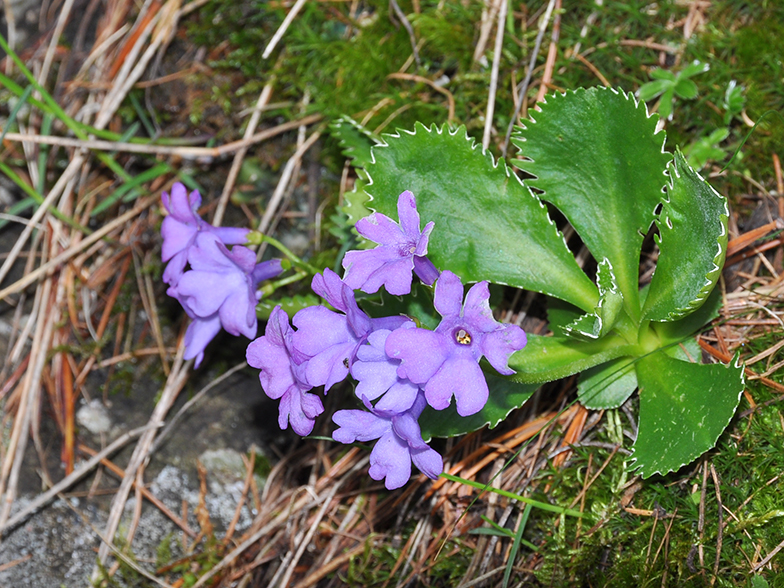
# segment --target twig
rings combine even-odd
[[[729,363],[732,361],[732,357],[714,348],[700,338],[698,338],[697,341],[701,348],[720,361],[724,363]],[[744,373],[748,376],[758,380],[767,386],[779,392],[784,392],[784,385],[765,377],[761,377],[749,368],[744,368]],[[750,412],[746,411],[738,416],[742,417],[745,416]],[[764,402],[761,406],[767,405]],[[753,408],[749,410],[753,413]],[[775,398],[773,402],[778,401]]]
[[[169,435],[180,418],[195,404],[200,401],[203,396],[213,388],[227,379],[235,373],[248,365],[244,361],[236,365],[220,376],[209,383],[183,405],[160,433],[157,437],[150,450],[151,454],[155,453],[162,443]]]
[[[101,229],[93,233],[75,245],[71,247],[53,259],[45,263],[10,286],[0,291],[0,302],[8,296],[21,290],[64,263],[80,252],[107,235],[118,227],[126,223],[154,203],[158,201],[158,197],[150,197],[131,210],[110,222]]]
[[[563,0],[557,0],[555,8],[555,16],[553,20],[553,26],[551,39],[545,64],[544,72],[538,93],[537,92],[536,102],[543,101],[549,84],[551,83],[553,71],[557,54],[557,46],[560,35],[560,11]]]
[[[11,0],[4,0],[4,12],[7,28],[8,44],[11,51],[14,51],[16,47],[16,22],[14,10],[14,6]],[[13,69],[13,60],[6,56],[5,62],[6,60],[5,71],[6,75],[11,76]]]
[[[234,562],[243,552],[258,541],[273,529],[289,518],[289,511],[283,510],[269,523],[250,536],[233,550],[226,555],[221,561],[199,579],[191,588],[199,588],[207,583],[215,574]],[[309,496],[303,496],[292,508],[300,508],[307,503]]]
[[[404,13],[399,6],[396,0],[389,0],[390,5],[408,33],[413,53],[414,59],[418,67],[421,67],[421,62],[417,46],[416,37],[412,26]]]
[[[266,232],[279,205],[282,199],[297,163],[307,151],[321,135],[321,130],[316,130],[311,135],[289,160],[284,168],[277,186],[266,208],[257,230],[262,233]]]
[[[447,120],[450,124],[453,121],[455,112],[455,101],[452,93],[442,87],[437,85],[434,81],[424,77],[412,74],[400,73],[392,73],[387,76],[387,79],[399,79],[413,81],[423,83],[429,86],[446,97],[448,102],[448,116]]]
[[[0,270],[0,284],[4,280],[32,232],[34,227],[39,223],[49,208],[61,194],[69,179],[77,172],[81,162],[76,165],[76,160],[72,160],[55,185],[47,196],[37,209],[31,218],[30,223],[25,228],[15,243]],[[2,292],[0,292],[0,299],[2,299]]]
[[[320,523],[338,490],[346,478],[344,477],[336,482],[332,487],[325,498],[322,507],[315,516],[314,520],[300,544],[284,575],[280,582],[280,586],[287,586],[297,564],[305,551],[308,547]]]
[[[588,488],[590,488],[607,466],[621,447],[619,444],[614,446],[614,448],[603,464],[581,491],[573,500],[570,504],[569,508],[573,508],[576,504],[582,500]]]
[[[250,459],[246,458],[243,454],[242,459],[247,469],[242,491],[236,507],[234,515],[228,527],[225,535],[222,541],[223,545],[228,545],[235,531],[236,526],[239,521],[245,501],[252,485],[256,455],[255,448],[251,449],[251,455]]]
[[[703,461],[703,476],[701,490],[699,507],[698,526],[699,539],[698,552],[700,566],[702,570],[701,572],[704,576],[704,549],[703,542],[704,538],[705,516],[705,503],[707,486],[708,466],[708,461]]]
[[[336,558],[331,559],[324,565],[317,569],[294,587],[296,588],[309,588],[317,584],[318,581],[336,570],[341,566],[363,552],[367,547],[367,543],[363,542],[349,551]],[[371,538],[371,545],[374,544]]]
[[[116,557],[136,572],[150,580],[163,588],[175,588],[139,566],[136,562],[114,546],[108,539],[106,535],[101,534],[91,522],[80,512],[73,507],[68,500],[64,500],[65,504],[71,508],[82,520],[85,525],[89,527],[99,538],[102,542],[101,548],[105,547],[113,552]],[[95,580],[103,580],[99,574]]]
[[[32,554],[28,554],[22,557],[0,565],[0,573],[5,572],[5,571],[14,567],[29,560],[33,557]]]
[[[102,102],[101,109],[96,117],[95,126],[101,130],[107,125],[132,87],[145,72],[150,61],[162,44],[166,43],[176,26],[179,17],[180,0],[168,0],[158,13],[152,18],[124,63],[118,75],[115,79],[116,84]],[[153,37],[152,41],[130,72],[129,70],[135,59],[135,54],[151,32]]]
[[[557,0],[549,0],[545,14],[541,20],[539,25],[539,29],[529,63],[525,78],[518,87],[518,91],[519,101],[517,106],[508,126],[502,150],[502,157],[506,157],[513,127],[518,118],[523,105],[527,101],[526,96],[531,79],[534,70],[537,57],[542,43],[543,37],[550,20],[556,1]]]
[[[267,59],[272,52],[279,41],[285,33],[287,29],[300,10],[304,5],[306,0],[297,0],[297,1],[287,15],[265,49],[262,55],[262,59]]]
[[[321,114],[313,114],[299,120],[291,121],[263,131],[256,133],[249,138],[235,141],[218,147],[195,147],[173,146],[133,143],[126,143],[102,140],[82,140],[63,137],[47,136],[33,136],[16,133],[6,133],[6,139],[24,142],[45,144],[103,151],[114,151],[155,155],[177,156],[189,159],[198,159],[206,162],[233,153],[302,125],[308,125],[323,119]]]
[[[647,48],[672,54],[676,54],[679,50],[678,48],[649,41],[631,40],[621,40],[618,45],[625,46],[634,46]],[[602,48],[609,45],[606,43],[602,43],[603,47]],[[600,48],[598,44],[596,47]]]
[[[587,59],[579,53],[575,53],[574,57],[586,66],[601,82],[606,88],[612,86],[605,76]]]
[[[105,529],[106,537],[114,537],[131,487],[137,472],[150,457],[149,449],[154,439],[156,427],[145,432],[137,444],[129,462],[119,488],[113,500]],[[160,398],[149,420],[150,425],[155,425],[163,421],[177,395],[184,385],[192,361],[183,362],[184,344],[181,342],[170,373]],[[99,550],[98,557],[98,563],[93,571],[92,578],[96,581],[100,576],[100,565],[104,564],[111,548],[108,544],[103,544]]]
[[[487,10],[487,1],[485,4],[482,15],[482,24],[478,41],[473,54],[472,62],[477,62],[481,57],[485,50],[491,29],[497,13],[499,1],[497,0],[490,3],[490,11]]]
[[[17,440],[12,462],[9,457],[13,444],[9,447],[6,462],[3,467],[3,480],[5,480],[8,462],[12,464],[5,489],[5,502],[0,513],[0,527],[4,526],[9,516],[12,503],[15,499],[18,481],[34,412],[37,412],[42,376],[55,320],[59,318],[59,313],[53,312],[46,315],[42,314],[38,321],[32,347],[30,365],[27,372],[23,386],[22,399],[24,406],[20,406],[13,433]],[[51,280],[46,280],[43,285],[40,297],[42,308],[48,307],[51,290]]]
[[[482,144],[484,151],[489,147],[490,137],[492,127],[498,80],[498,74],[501,57],[502,54],[506,15],[508,6],[508,0],[499,0],[500,4],[498,15],[498,19],[490,83]]]
[[[63,5],[56,25],[51,38],[38,78],[38,82],[41,86],[45,86],[57,47],[69,18],[75,0],[66,0]]]
[[[775,557],[784,547],[784,540],[776,546],[768,555],[755,566],[752,568],[752,572],[757,572],[769,563],[773,557]]]
[[[153,495],[151,491],[146,488],[143,483],[139,483],[139,480],[135,480],[134,485],[138,493],[149,501],[165,515],[181,528],[191,538],[196,537],[197,533],[191,529],[187,523],[186,519],[179,517],[175,514],[159,499]],[[121,479],[123,478],[124,474],[123,470],[106,457],[101,460],[101,465],[106,467]],[[93,456],[97,453],[88,447],[80,444],[79,449],[89,455]],[[150,427],[148,426],[139,429],[145,429]],[[142,504],[140,499],[137,504]]]
[[[723,513],[719,479],[712,463],[710,466],[710,472],[714,483],[717,502],[718,506],[717,533],[717,542],[716,553],[713,572],[713,576],[711,579],[711,586],[715,584],[718,572],[721,556],[723,537]]]
[[[0,534],[15,526],[48,502],[84,477],[104,459],[122,447],[131,440],[140,435],[151,427],[157,427],[161,425],[147,425],[124,433],[103,450],[97,453],[76,470],[53,486],[47,491],[37,497],[22,510],[9,519],[0,529]]]
[[[464,584],[460,584],[460,588],[472,588],[480,584],[498,574],[506,569],[506,565],[504,565],[493,569],[477,577],[471,581]]]
[[[236,152],[234,159],[213,217],[213,226],[220,226],[222,222],[223,217],[228,201],[233,189],[247,151],[249,147],[243,147]],[[246,140],[252,137],[260,119],[263,108],[268,103],[272,93],[272,82],[270,81],[264,86],[254,109],[243,137]]]

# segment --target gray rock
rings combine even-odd
[[[77,411],[76,418],[78,424],[86,429],[94,435],[98,435],[109,432],[112,426],[112,420],[106,408],[99,399],[92,399],[89,403],[84,405]]]

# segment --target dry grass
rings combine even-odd
[[[0,378],[4,438],[0,441],[0,531],[8,533],[31,512],[103,466],[122,477],[105,527],[96,531],[104,539],[97,557],[112,574],[121,563],[111,563],[119,520],[132,489],[149,499],[180,527],[192,550],[210,532],[208,513],[199,512],[200,529],[191,529],[185,520],[155,501],[144,486],[144,471],[174,401],[189,377],[190,363],[183,361],[182,330],[175,341],[168,339],[158,320],[155,283],[145,268],[155,251],[146,242],[160,216],[158,194],[174,181],[173,173],[163,173],[144,186],[146,195],[98,229],[88,232],[92,211],[121,179],[109,163],[126,164],[126,152],[170,157],[172,171],[183,161],[200,158],[204,163],[233,153],[234,161],[212,219],[220,224],[247,147],[286,131],[298,129],[298,150],[286,165],[259,228],[267,230],[285,213],[283,196],[291,184],[300,181],[300,160],[319,137],[320,129],[307,133],[319,115],[257,131],[261,112],[275,90],[272,83],[262,89],[243,139],[218,147],[144,145],[69,134],[61,116],[48,135],[41,133],[42,117],[35,109],[20,123],[20,133],[6,133],[0,161],[24,161],[14,167],[23,182],[35,187],[43,174],[52,186],[10,251],[3,253],[0,298],[11,316],[12,331]],[[216,550],[223,558],[194,586],[336,586],[352,560],[378,566],[366,554],[385,542],[404,542],[392,569],[366,573],[389,577],[386,587],[425,583],[435,562],[465,548],[473,554],[460,586],[499,585],[510,554],[511,542],[496,536],[466,534],[483,523],[482,514],[514,529],[522,516],[517,501],[442,478],[434,482],[420,475],[399,492],[387,493],[364,476],[368,452],[317,441],[294,450],[275,465],[263,489],[254,488],[251,457],[242,501],[255,503],[258,512],[251,527],[238,536],[232,526]],[[112,0],[105,6],[93,47],[70,80],[50,77],[52,63],[59,60],[62,72],[72,57],[56,42],[74,4],[67,1],[41,44],[22,53],[39,86],[50,89],[67,117],[98,129],[119,129],[118,109],[130,90],[143,84],[167,49],[185,14],[198,9],[204,1],[152,0],[139,6],[127,0]],[[547,492],[549,482],[542,469],[567,465],[574,447],[591,446],[591,432],[603,417],[570,403],[573,381],[555,384],[496,430],[482,430],[446,444],[444,471],[512,493]],[[781,301],[784,294],[783,241],[779,236],[757,247],[758,240],[782,227],[780,217],[757,230],[731,236],[727,279],[739,284],[730,292],[722,281],[723,317],[700,338],[705,351],[723,363],[748,341],[783,328]],[[102,451],[83,446],[75,436],[75,407],[80,396],[89,399],[88,374],[141,355],[154,358],[167,377],[147,427],[130,431]],[[10,517],[29,440],[35,446],[46,491],[23,513]],[[66,477],[58,482],[48,470],[40,432],[43,405],[56,417]],[[147,317],[140,339],[133,340],[132,312],[113,312],[119,295],[130,284]],[[748,366],[768,360],[764,371],[748,375],[782,394],[784,387],[769,378],[783,363],[770,363],[781,342],[746,359]],[[582,490],[567,507],[582,509],[592,484],[623,448],[615,445],[604,463],[589,463]],[[481,26],[483,44],[504,14],[495,1]],[[122,468],[107,460],[121,445],[134,441],[136,446],[128,463]],[[63,171],[52,167],[53,153],[39,150],[43,144],[67,151],[70,163]],[[518,578],[542,563],[535,552],[514,562]],[[553,75],[550,59],[539,82],[543,93]],[[451,117],[455,100],[445,88],[432,87],[448,101]],[[398,78],[432,85],[432,81],[400,72]],[[7,58],[2,68],[9,76],[19,67]],[[656,513],[629,507],[627,512],[644,518]],[[776,165],[778,194],[784,194],[780,166]],[[169,569],[160,569],[157,582],[166,586]],[[11,269],[22,264],[22,275],[10,280]],[[133,544],[134,523],[123,540]],[[505,319],[520,319],[518,306]],[[784,216],[784,201],[778,197],[779,217]],[[556,3],[550,1],[544,28]],[[582,528],[582,537],[597,531]]]

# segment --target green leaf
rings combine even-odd
[[[674,93],[679,97],[685,99],[693,99],[697,97],[698,93],[698,88],[694,81],[687,79],[679,79],[673,89]]]
[[[683,151],[690,166],[696,170],[702,168],[710,160],[722,160],[726,155],[726,151],[724,148],[715,146],[727,138],[729,134],[729,129],[725,128],[719,128],[706,137],[699,138],[689,145]]]
[[[663,345],[668,345],[672,343],[679,343],[692,337],[714,319],[719,316],[719,312],[722,306],[722,298],[720,290],[715,288],[706,301],[694,312],[677,321],[660,323],[651,323]]]
[[[547,299],[547,316],[549,329],[556,335],[567,336],[566,327],[583,316],[583,312],[578,308],[568,303],[554,298]]]
[[[623,307],[623,298],[619,291],[610,261],[605,258],[598,266],[597,275],[597,284],[600,295],[600,299],[593,313],[583,315],[562,329],[566,335],[582,339],[597,339],[605,336],[610,332],[618,319]]]
[[[658,352],[641,358],[635,365],[640,389],[640,407],[638,436],[633,448],[634,464],[644,478],[657,473],[664,474],[678,469],[712,448],[732,418],[744,387],[743,368],[737,360],[732,365],[687,363]]]
[[[428,256],[438,268],[452,270],[466,282],[489,281],[537,291],[565,300],[589,312],[598,302],[598,290],[580,268],[539,199],[508,169],[503,161],[496,162],[468,136],[464,127],[451,131],[433,126],[429,129],[418,123],[414,132],[402,132],[398,135],[383,135],[387,145],[372,149],[374,161],[366,170],[373,182],[365,189],[373,198],[369,206],[396,220],[398,195],[405,190],[413,191],[423,224],[434,220],[435,228],[430,238]]]
[[[617,408],[627,401],[637,388],[638,384],[635,368],[638,357],[623,357],[581,372],[578,383],[578,398],[585,407],[593,410]],[[676,344],[670,343],[661,350],[669,356],[687,362],[695,362],[699,363],[702,353],[697,341],[693,337]]]
[[[641,101],[646,102],[660,95],[669,88],[672,87],[673,81],[661,79],[646,83],[641,86],[637,92],[637,96]]]
[[[650,77],[656,80],[663,80],[673,82],[676,80],[675,74],[669,70],[661,68],[656,68],[649,72]]]
[[[509,365],[516,373],[508,378],[518,382],[535,384],[553,381],[571,375],[625,355],[629,355],[633,351],[633,347],[620,337],[613,334],[595,341],[583,341],[561,336],[541,336],[529,334],[526,347],[510,356]]]
[[[436,411],[427,405],[419,420],[423,440],[428,441],[434,437],[452,437],[474,431],[486,426],[493,428],[506,418],[510,412],[522,406],[535,392],[539,385],[521,384],[491,373],[485,372],[487,382],[490,393],[488,401],[484,408],[478,413],[467,417],[462,417],[457,414],[454,403],[442,411]]]
[[[671,183],[667,188],[667,196],[657,223],[659,234],[656,238],[660,253],[643,311],[643,318],[658,321],[674,321],[692,312],[701,306],[715,286],[720,276],[726,253],[728,234],[728,207],[726,199],[719,194],[690,167],[681,153],[677,150],[674,161],[668,167]]]
[[[630,397],[637,387],[637,380],[634,363],[637,358],[620,358],[584,371],[580,376],[578,384],[578,397],[580,401],[586,408],[595,410],[616,408],[622,405]]]
[[[514,141],[528,161],[519,161],[519,167],[537,178],[526,182],[543,191],[542,199],[552,202],[567,218],[597,260],[609,259],[629,316],[635,320],[639,317],[638,290],[639,254],[643,237],[654,219],[654,210],[661,200],[661,190],[665,183],[664,170],[671,156],[663,151],[664,134],[656,134],[656,117],[648,117],[644,104],[636,102],[631,94],[604,88],[593,88],[549,96],[535,115],[535,122],[527,122]]]
[[[297,295],[289,297],[273,298],[263,298],[256,306],[256,311],[257,317],[261,320],[268,320],[271,313],[274,308],[279,305],[291,317],[298,311],[311,306],[316,306],[322,304],[321,299],[314,294],[310,293],[303,295]]]
[[[371,211],[366,207],[366,203],[370,201],[371,197],[367,193],[365,189],[367,182],[360,178],[355,179],[354,191],[344,194],[344,205],[342,210],[346,215],[349,223],[353,226],[362,218],[370,215]]]
[[[677,75],[678,80],[685,79],[693,77],[695,75],[702,73],[707,72],[710,68],[709,64],[700,62],[696,60],[690,64],[683,68]]]
[[[673,108],[674,95],[674,91],[673,87],[669,87],[662,95],[659,105],[659,114],[662,118],[666,120],[670,120],[672,116]]]
[[[352,159],[352,164],[356,167],[366,167],[372,160],[371,147],[380,143],[379,138],[350,117],[344,115],[330,124],[330,134],[338,140],[342,152],[345,157]]]
[[[744,86],[738,86],[736,80],[731,80],[728,84],[725,94],[724,102],[723,106],[726,111],[724,118],[725,125],[729,125],[733,118],[741,113],[745,105]]]

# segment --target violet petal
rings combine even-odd
[[[371,453],[369,475],[375,480],[385,479],[385,486],[389,491],[402,487],[411,477],[411,460],[408,445],[390,430],[379,439]]]
[[[458,358],[447,360],[436,375],[430,379],[424,387],[425,394],[428,402],[434,409],[441,410],[448,407],[454,394],[456,400],[456,408],[459,416],[469,416],[478,412],[483,408],[487,401],[489,393],[485,377],[481,369],[477,363],[469,359]]]
[[[391,429],[391,424],[388,420],[380,418],[373,413],[362,410],[338,410],[333,416],[333,421],[339,427],[333,434],[333,439],[344,444],[354,443],[356,441],[365,442],[380,438]]]
[[[456,317],[460,315],[463,302],[463,287],[459,277],[450,271],[446,270],[441,273],[435,287],[434,298],[434,306],[441,316],[445,318]]]

